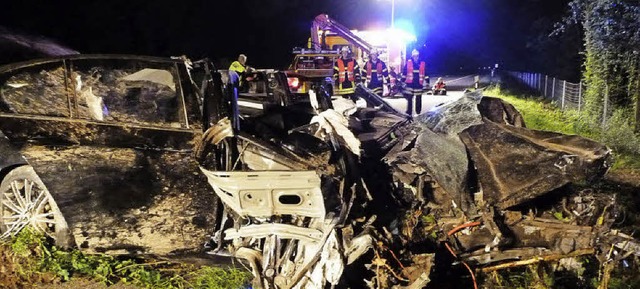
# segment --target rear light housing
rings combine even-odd
[[[293,90],[296,90],[300,88],[301,84],[300,79],[296,77],[287,77],[288,86]]]

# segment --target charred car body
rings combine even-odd
[[[248,91],[240,91],[234,83],[222,84],[220,73],[210,71],[206,61],[193,63],[185,59],[90,56],[85,55],[12,65],[2,68],[0,128],[5,137],[1,138],[1,231],[4,238],[31,224],[60,243],[93,252],[153,254],[173,257],[205,250],[215,254],[228,254],[246,260],[254,275],[253,288],[322,288],[327,284],[346,286],[394,287],[422,288],[428,283],[436,246],[443,244],[460,261],[486,270],[533,258],[555,258],[596,253],[596,238],[628,251],[632,241],[610,229],[616,198],[595,196],[587,192],[576,192],[557,204],[572,215],[570,223],[550,216],[550,210],[535,212],[536,200],[571,183],[587,181],[603,176],[611,162],[608,148],[584,138],[526,129],[518,111],[500,100],[472,93],[415,119],[394,110],[386,102],[360,85],[355,92],[370,105],[359,107],[344,98],[332,99],[321,82],[311,86],[306,95],[291,94],[285,73],[272,71],[255,78]],[[345,270],[368,270],[369,275],[358,274],[355,281],[342,276]]]

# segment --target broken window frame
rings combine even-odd
[[[63,81],[66,88],[66,100],[68,104],[67,115],[63,115],[70,119],[80,119],[78,109],[79,97],[73,88],[70,82],[70,78],[74,71],[74,62],[79,61],[134,61],[170,65],[172,69],[168,70],[174,78],[178,106],[176,108],[179,119],[180,128],[189,129],[192,124],[189,118],[189,114],[194,114],[193,110],[188,108],[187,101],[185,96],[184,81],[187,81],[181,77],[182,73],[186,68],[181,68],[182,61],[175,61],[162,58],[135,56],[107,55],[80,55],[60,58],[36,60],[9,65],[0,68],[0,74],[5,74],[9,73],[13,76],[25,70],[35,68],[41,65],[48,65],[60,63],[60,67],[64,68],[65,79]],[[171,126],[136,123],[131,125],[153,128],[176,128]],[[62,117],[58,115],[42,115],[30,113],[19,113],[23,115],[30,115],[36,117]],[[118,123],[120,122],[104,121],[106,123]]]

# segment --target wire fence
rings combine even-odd
[[[582,83],[573,83],[553,77],[539,73],[518,72],[508,71],[507,73],[521,82],[530,88],[540,93],[541,96],[550,100],[563,110],[568,109],[575,109],[579,111],[583,108],[584,102],[583,94],[585,88]]]

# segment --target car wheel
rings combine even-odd
[[[27,226],[33,228],[34,230],[54,239],[58,245],[66,245],[68,240],[69,232],[67,224],[63,216],[48,190],[42,181],[31,166],[20,166],[10,171],[4,178],[0,184],[0,239],[6,239],[16,235]]]

